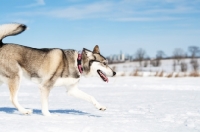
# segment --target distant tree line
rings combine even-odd
[[[124,61],[114,61],[109,58],[108,57],[109,63],[116,63],[128,61],[138,61],[140,67],[145,67],[148,65],[148,61],[151,66],[157,67],[161,65],[161,60],[166,59],[173,59],[173,63],[174,71],[175,71],[177,66],[179,66],[181,67],[181,71],[187,71],[187,66],[188,68],[186,61],[185,63],[185,58],[189,58],[191,59],[190,64],[191,64],[194,71],[197,71],[199,68],[199,64],[198,59],[200,56],[200,48],[197,46],[189,46],[188,49],[188,53],[183,51],[181,48],[177,48],[175,49],[170,57],[169,56],[167,57],[165,53],[161,50],[157,51],[157,52],[154,58],[151,58],[149,57],[144,49],[140,48],[137,50],[136,51],[134,55],[130,56],[131,55],[126,55]]]

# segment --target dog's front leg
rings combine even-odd
[[[42,86],[40,88],[41,96],[42,110],[43,115],[46,116],[51,116],[51,115],[48,108],[48,99],[50,91],[50,88]]]
[[[69,95],[82,99],[87,101],[93,104],[94,104],[94,106],[98,109],[102,111],[105,111],[106,109],[106,107],[101,105],[100,106],[100,102],[99,104],[96,99],[92,96],[78,89],[77,85],[74,85],[69,87],[67,92],[68,92]]]

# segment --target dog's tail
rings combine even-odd
[[[0,25],[0,46],[2,44],[2,40],[6,37],[8,36],[12,36],[22,33],[25,29],[26,31],[27,26],[22,24],[14,23],[10,23],[12,24],[6,24]]]

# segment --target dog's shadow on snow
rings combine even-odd
[[[93,115],[89,113],[77,110],[72,109],[68,109],[66,110],[50,110],[49,109],[50,113],[55,114],[63,114],[78,115],[83,115],[95,117],[102,117],[98,115]],[[9,114],[13,114],[14,113],[19,111],[15,108],[5,107],[0,107],[0,112],[4,112]],[[33,114],[37,114],[42,115],[42,114],[41,110],[37,109],[33,109]]]

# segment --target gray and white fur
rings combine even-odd
[[[5,24],[0,26],[0,84],[5,83],[8,85],[10,93],[10,98],[13,104],[21,113],[26,114],[31,114],[33,110],[26,109],[19,104],[17,95],[20,87],[20,82],[23,76],[29,79],[34,82],[39,84],[39,88],[41,92],[41,96],[42,112],[46,117],[51,115],[48,108],[48,97],[51,89],[55,86],[66,86],[68,94],[75,97],[91,102],[96,108],[103,111],[106,110],[106,107],[101,105],[97,102],[95,98],[89,95],[78,89],[77,85],[80,79],[80,76],[82,75],[87,77],[94,76],[100,76],[102,79],[102,76],[114,76],[116,73],[108,66],[106,58],[101,55],[97,44],[92,51],[83,48],[82,55],[81,64],[83,68],[83,73],[81,75],[80,73],[77,66],[77,62],[78,52],[74,50],[67,50],[56,48],[48,48],[40,49],[28,47],[16,44],[8,43],[3,43],[3,39],[8,36],[16,35],[22,33],[27,28],[26,25],[15,23],[10,24]],[[101,76],[100,73],[96,71],[101,71]]]

